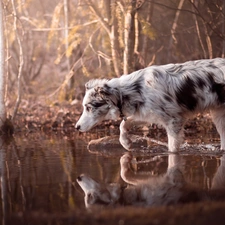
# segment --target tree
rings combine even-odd
[[[138,38],[140,37],[135,36],[135,25],[137,25],[137,23],[135,24],[136,4],[136,0],[131,0],[131,1],[127,7],[126,12],[125,10],[124,34],[124,55],[123,62],[124,66],[123,71],[124,74],[128,74],[132,72],[134,69],[134,53],[135,37]]]
[[[17,30],[21,40],[24,64],[22,69],[21,86],[26,95],[36,93],[40,96],[52,93],[60,93],[50,99],[65,97],[70,100],[77,98],[83,87],[83,83],[92,78],[104,77],[108,78],[120,76],[153,64],[160,64],[182,62],[195,59],[219,57],[224,55],[225,44],[224,1],[192,0],[173,0],[169,1],[163,0],[102,0],[98,1],[88,0],[81,1],[77,0],[72,1],[66,0],[53,0],[49,2],[42,0],[31,0],[29,1],[5,1],[7,24],[5,28],[9,49],[9,54],[7,58],[9,76],[8,88],[10,96],[14,103],[18,94],[18,67],[21,55],[16,33]],[[12,15],[14,2],[16,7],[17,19],[17,26],[15,30]],[[64,94],[67,86],[69,95]],[[40,94],[40,86],[42,91]]]
[[[3,16],[2,1],[0,4],[0,126],[1,128],[4,124],[6,119],[6,114],[4,98],[5,82],[5,77],[4,64],[5,60],[4,53],[5,49],[4,48],[4,31],[3,20]]]

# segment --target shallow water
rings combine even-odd
[[[87,150],[87,142],[94,137],[89,135],[75,136],[71,137],[49,136],[45,134],[29,134],[29,135],[17,136],[12,140],[6,143],[2,141],[0,152],[0,172],[1,184],[0,189],[1,193],[0,212],[3,222],[6,217],[23,212],[28,212],[32,211],[52,213],[66,213],[78,209],[85,209],[84,200],[84,195],[76,180],[77,176],[84,173],[99,181],[106,183],[117,182],[122,182],[120,175],[120,166],[119,162],[122,152],[117,152],[108,156],[98,152],[92,153]],[[225,157],[221,153],[217,154],[209,149],[210,152],[195,150],[191,146],[191,151],[182,151],[179,155],[179,163],[182,167],[185,179],[200,188],[209,189],[213,187],[223,185],[225,181],[221,179],[221,174],[224,174],[225,165],[224,164]],[[165,173],[169,165],[174,163],[173,160],[174,155],[171,155],[164,151],[160,153],[142,153],[137,152],[133,153],[136,161],[133,164],[133,169],[139,172],[147,172],[152,175],[160,175]],[[216,141],[217,137],[213,140],[211,136],[207,139],[209,143]],[[204,136],[204,146],[206,137]]]

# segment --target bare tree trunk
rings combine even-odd
[[[138,53],[139,43],[139,35],[140,37],[139,30],[139,24],[138,19],[138,15],[136,12],[135,16],[134,21],[135,19],[134,24],[135,33],[134,48],[134,53]]]
[[[208,49],[209,58],[212,59],[213,57],[213,50],[211,41],[210,36],[209,36],[207,27],[204,22],[203,20],[203,25],[205,32],[206,37],[206,41]]]
[[[119,42],[118,33],[118,21],[116,17],[115,9],[116,5],[116,1],[114,0],[112,0],[111,3],[111,8],[110,15],[108,15],[108,19],[109,17],[111,21],[112,21],[110,37],[111,47],[112,60],[115,73],[117,77],[121,76],[122,70],[121,70],[120,52]]]
[[[134,61],[134,48],[135,42],[134,44],[135,36],[135,22],[136,4],[136,0],[131,0],[131,2],[126,12],[125,19],[124,39],[124,60],[124,65],[123,70],[124,74],[128,74],[133,71]]]
[[[119,53],[119,47],[117,31],[117,27],[115,23],[115,20],[113,24],[111,27],[110,41],[111,43],[111,50],[113,65],[115,73],[117,77],[121,76],[120,62],[119,58],[120,60]]]
[[[147,61],[146,61],[148,53],[147,51],[147,47],[149,42],[149,38],[146,34],[143,38],[143,41],[141,53],[144,60],[143,59],[144,63],[144,67],[145,66],[147,65]],[[147,10],[149,13],[147,14],[146,21],[147,23],[151,24],[152,17],[154,9],[154,0],[151,2],[147,2],[144,4],[148,4],[147,9]]]
[[[206,50],[205,49],[202,39],[200,31],[198,22],[196,14],[193,14],[194,19],[196,27],[196,29],[198,37],[202,50],[203,50],[204,58],[207,58]],[[192,4],[193,4],[192,6],[193,10],[194,9],[193,5],[194,5],[194,0],[191,0]],[[198,4],[198,1],[196,1],[196,8]]]
[[[225,20],[223,20],[222,27],[223,40],[222,55],[223,59],[225,56]],[[222,10],[224,16],[225,14],[225,1],[223,1],[223,7],[222,5],[223,9]]]
[[[65,45],[65,49],[67,50],[69,46],[68,35],[69,37],[68,23],[69,25],[69,11],[68,0],[64,0],[64,5],[63,3],[64,11],[64,25],[65,29],[64,31]],[[66,61],[67,65],[67,72],[69,72],[70,68],[70,62],[68,56]]]
[[[12,121],[14,119],[17,113],[19,106],[19,105],[21,101],[22,90],[21,83],[22,71],[24,62],[23,57],[23,52],[21,40],[18,32],[17,25],[17,19],[18,17],[16,9],[14,0],[12,0],[13,15],[14,19],[14,25],[13,23],[15,33],[16,35],[17,42],[19,47],[19,62],[18,77],[17,94],[17,98],[16,103],[12,117]]]
[[[180,11],[183,5],[184,1],[185,0],[180,0],[177,11],[176,12],[174,20],[172,25],[171,32],[171,36],[168,47],[168,59],[171,60],[171,54],[173,42],[176,44],[177,42],[177,38],[176,40],[175,34],[177,26],[177,23],[180,15]]]
[[[64,17],[64,25],[65,29],[64,31],[65,47],[65,51],[67,51],[69,47],[69,39],[68,41],[69,35],[69,0],[65,0],[63,1]],[[64,94],[66,99],[70,99],[71,97],[70,90],[73,90],[74,82],[74,76],[71,76],[71,77],[69,80],[66,76],[65,81],[67,78],[68,82],[65,86],[63,91],[65,91],[65,93]],[[66,63],[67,71],[66,75],[67,77],[69,73],[70,74],[71,65],[70,61],[70,57],[66,56]]]
[[[2,2],[0,2],[0,126],[1,126],[5,123],[6,117],[5,107],[4,96],[4,86],[5,82],[4,69],[4,63],[5,59],[4,54],[4,37],[3,20],[3,15]]]

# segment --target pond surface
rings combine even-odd
[[[84,194],[75,179],[81,174],[85,173],[96,180],[105,183],[110,183],[114,182],[119,183],[123,182],[120,177],[120,158],[123,154],[123,150],[117,151],[113,154],[106,154],[95,152],[88,152],[87,145],[89,140],[99,136],[84,135],[80,136],[76,134],[71,137],[41,134],[30,134],[26,135],[16,135],[13,140],[6,142],[1,141],[0,158],[0,190],[1,194],[0,213],[1,221],[5,224],[5,219],[13,215],[21,215],[26,212],[44,212],[57,214],[61,214],[76,210],[85,210],[84,199]],[[191,151],[181,151],[179,155],[180,164],[182,165],[184,175],[186,180],[201,188],[206,189],[217,188],[225,183],[224,178],[225,162],[225,157],[221,153],[217,154],[209,149],[209,151],[204,151],[196,150],[191,147]],[[136,162],[133,163],[133,169],[137,172],[148,172],[149,174],[157,176],[166,173],[168,166],[168,162],[172,160],[171,155],[164,151],[161,151],[159,146],[159,153],[141,152],[133,152]],[[218,137],[211,134],[204,136],[204,146],[206,141],[218,143]],[[202,139],[202,135],[195,135],[193,141]],[[107,151],[114,151],[109,149]]]

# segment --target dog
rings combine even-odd
[[[162,125],[166,130],[168,138],[168,150],[171,152],[177,152],[183,140],[184,133],[183,128],[186,121],[197,113],[201,113],[207,110],[210,111],[212,119],[220,136],[221,144],[221,150],[225,150],[225,59],[221,58],[209,59],[190,61],[180,64],[170,64],[159,66],[151,66],[123,76],[109,80],[105,79],[94,79],[86,83],[86,92],[83,101],[83,112],[75,127],[78,131],[86,132],[104,120],[110,119],[115,120],[122,118],[120,126],[120,142],[125,149],[129,150],[133,149],[132,141],[130,140],[128,131],[132,121],[137,121],[147,123],[154,123]]]
[[[121,178],[130,185],[124,186],[118,183],[106,184],[101,184],[97,182],[93,179],[87,175],[81,174],[83,175],[78,176],[77,181],[80,186],[85,194],[84,200],[85,202],[85,206],[89,208],[94,205],[123,205],[146,206],[153,206],[168,205],[175,204],[182,201],[183,193],[182,191],[186,185],[183,175],[179,169],[174,168],[170,168],[164,176],[157,177],[146,175],[140,176],[132,171],[131,168],[132,155],[128,153],[122,156],[120,160],[121,170]],[[191,201],[190,197],[188,201]]]
[[[157,177],[152,175],[136,173],[131,169],[131,165],[133,158],[130,152],[127,152],[121,157],[120,162],[121,170],[120,174],[122,179],[129,185],[125,186],[119,183],[103,184],[96,181],[89,176],[83,174],[77,177],[77,182],[85,194],[84,200],[86,208],[89,208],[96,205],[113,206],[127,205],[151,207],[160,206],[165,206],[177,204],[182,204],[203,201],[220,200],[225,199],[224,183],[217,185],[215,185],[213,190],[203,190],[194,186],[186,181],[178,163],[173,164],[174,158],[180,157],[176,155],[170,155],[170,166],[168,163],[168,168],[166,173]],[[224,182],[224,176],[220,174],[215,176],[216,180]],[[224,167],[220,168],[224,171]]]

